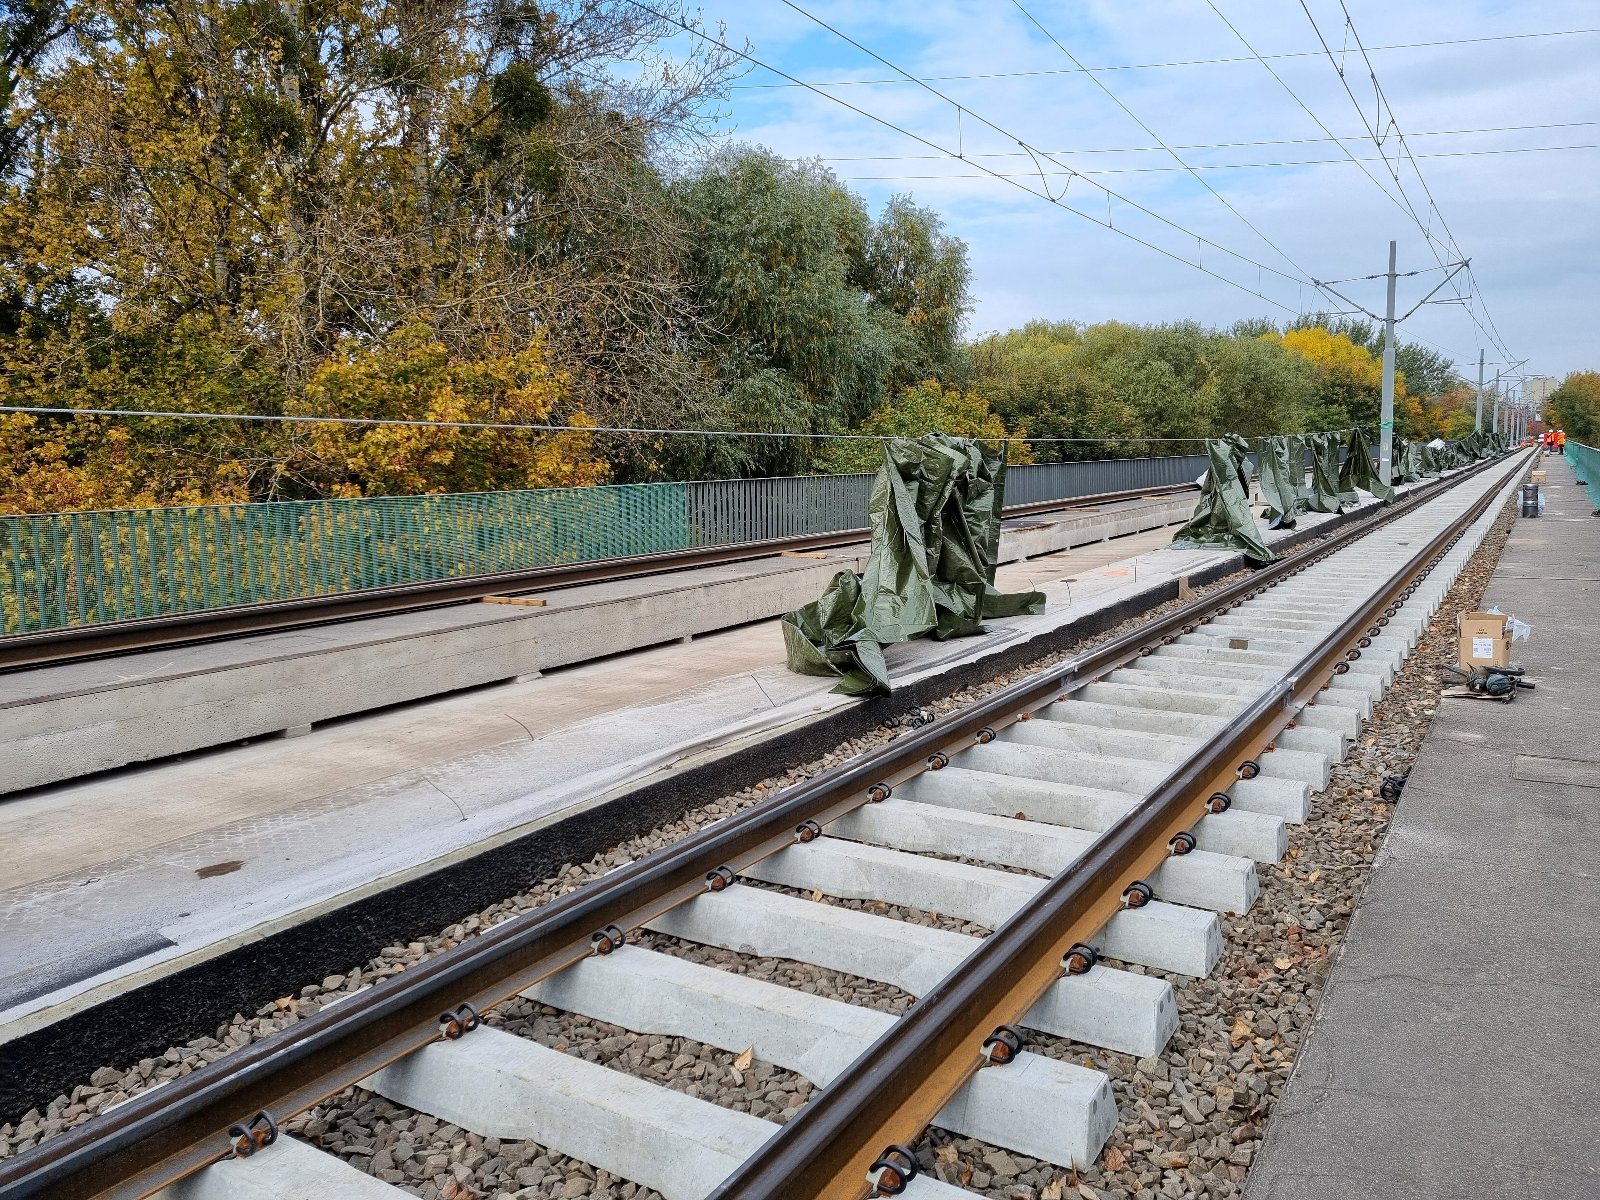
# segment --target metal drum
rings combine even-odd
[[[1539,485],[1531,483],[1523,484],[1520,490],[1521,499],[1520,508],[1520,515],[1525,518],[1540,516],[1540,490]]]

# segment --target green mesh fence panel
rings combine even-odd
[[[0,517],[0,632],[16,634],[127,619],[190,612],[686,548],[690,545],[686,484],[679,483],[426,496],[229,505]]]
[[[1563,449],[1578,482],[1586,485],[1590,501],[1596,514],[1600,516],[1600,450],[1569,439]]]
[[[0,517],[0,635],[19,634],[142,617],[170,615],[578,562],[865,527],[873,473],[425,496],[209,506]],[[1013,504],[1191,481],[1204,466],[1202,457],[1088,461],[1015,467],[1008,471],[1006,500]]]

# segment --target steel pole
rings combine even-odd
[[[1485,351],[1481,349],[1478,367],[1478,377],[1476,399],[1475,426],[1475,432],[1481,431],[1483,423],[1483,392]]]
[[[1391,485],[1394,418],[1395,344],[1396,269],[1397,243],[1391,239],[1389,250],[1389,260],[1387,278],[1387,301],[1382,368],[1382,401],[1380,425],[1379,478],[1385,486]]]

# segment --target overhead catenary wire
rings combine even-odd
[[[1387,166],[1408,211],[1432,254],[1441,266],[1445,261],[1436,244],[1430,221],[1424,221],[1407,193],[1398,168],[1399,155],[1392,165],[1383,149],[1384,139],[1392,129],[1403,155],[1408,158],[1426,197],[1431,214],[1437,217],[1446,237],[1445,251],[1460,258],[1467,257],[1440,209],[1414,156],[1407,145],[1405,136],[1344,0],[1338,0],[1348,36],[1354,39],[1374,89],[1376,125],[1368,121],[1365,109],[1351,87],[1344,68],[1335,56],[1306,0],[1300,0],[1300,5],[1351,103],[1368,132],[1368,136]],[[1466,301],[1466,312],[1480,333],[1509,358],[1514,357],[1495,327],[1475,274],[1469,268],[1466,276],[1475,290],[1485,318],[1481,322]],[[1383,111],[1388,111],[1388,123],[1383,122]],[[1457,290],[1457,298],[1467,299]]]
[[[1085,180],[1107,197],[1108,217],[1104,220],[1062,202],[1064,196],[1052,196],[1047,189],[1042,192],[975,162],[974,166],[992,177],[1103,228],[1291,314],[1298,310],[1260,291],[1117,226],[1110,219],[1110,205],[1113,198],[1196,241],[1198,246],[1209,246],[1264,273],[1300,284],[1306,282],[1204,237],[1095,181]],[[833,95],[762,60],[746,50],[734,46],[640,0],[626,0],[630,4],[710,44],[790,81],[871,121],[951,158],[962,159],[963,155],[839,97]],[[1059,167],[1064,165],[925,83],[924,88],[962,113],[979,121],[1032,154],[1040,154]],[[914,76],[786,0],[789,6],[914,82]]]
[[[686,436],[769,439],[884,442],[903,435],[854,434],[795,431],[766,431],[575,425],[552,423],[495,422],[415,418],[390,418],[300,414],[256,414],[252,413],[0,405],[0,413],[39,415],[198,420],[288,424],[465,429],[559,433],[660,436]],[[1203,444],[1209,437],[1166,437],[1129,434],[1116,436],[1073,438],[1005,435],[1000,437],[979,436],[972,440],[997,443],[1097,445],[1147,443],[1180,444]],[[1326,432],[1348,433],[1349,427]]]
[[[1260,55],[1230,56],[1161,62],[1101,65],[1072,69],[1037,69],[1020,71],[930,75],[912,81],[901,77],[878,79],[839,80],[817,82],[817,87],[844,87],[878,85],[900,85],[916,81],[939,82],[977,81],[1086,73],[1103,73],[1180,68],[1211,65],[1225,65],[1254,62],[1258,59],[1281,60],[1321,56],[1322,51],[1318,49]],[[1600,28],[1579,28],[1564,30],[1541,31],[1378,45],[1367,48],[1373,53],[1537,39],[1600,34]],[[733,90],[764,90],[788,88],[801,85],[788,81],[738,84],[732,85]]]
[[[1129,107],[1098,74],[1085,71],[1089,79],[1170,156],[1179,164],[1179,168],[1196,180],[1220,203],[1263,242],[1307,280],[1311,279],[1310,273],[1287,252],[1247,217],[1200,174],[1142,118]],[[1014,7],[1036,28],[1076,67],[1083,71],[1083,63],[1019,0],[1011,0]]]
[[[1052,155],[1148,153],[1166,149],[1189,150],[1248,148],[1263,146],[1320,144],[1343,141],[1360,141],[1362,134],[1345,137],[1313,137],[1262,139],[1228,142],[1174,143],[1169,146],[1127,146],[1054,149],[1047,152]],[[1599,120],[1414,132],[1410,138],[1457,136],[1492,133],[1537,131],[1600,126]],[[824,155],[813,157],[817,162],[928,161],[942,159],[946,155],[857,155],[851,156]],[[989,158],[1026,157],[1023,151],[972,151],[965,154],[966,158]],[[1517,152],[1512,150],[1490,149],[1479,153]]]
[[[1375,176],[1346,144],[1345,140],[1340,139],[1282,76],[1218,6],[1215,0],[1206,0],[1207,5],[1218,18],[1281,88],[1344,153],[1388,200],[1409,216],[1426,235],[1427,230],[1402,188],[1398,197]],[[1430,238],[1424,237],[1439,266],[1445,263]],[[1468,309],[1468,314],[1482,333],[1482,326]]]
[[[1407,138],[1379,81],[1368,51],[1361,38],[1345,0],[1338,0],[1349,30],[1362,56],[1377,95],[1388,111],[1402,153],[1408,158],[1427,199],[1433,214],[1437,216],[1456,256],[1468,260],[1466,274],[1491,332],[1496,347],[1509,358],[1515,358],[1504,341],[1488,309],[1482,286],[1477,280],[1468,258],[1440,208],[1409,144]],[[1470,299],[1467,304],[1470,316]]]
[[[1192,164],[1181,167],[1150,166],[1142,167],[1076,167],[1046,174],[1079,176],[1122,175],[1257,169],[1280,169],[1306,166],[1341,165],[1351,162],[1387,161],[1369,157],[1361,159],[1335,158],[1315,160],[1289,160],[1266,162],[1210,164]],[[1445,158],[1527,154],[1550,152],[1588,151],[1600,149],[1600,142],[1557,146],[1491,149],[1466,151],[1425,152],[1416,158]],[[980,174],[946,174],[914,175],[848,175],[844,179],[856,181],[933,180],[944,178],[981,178]],[[1036,176],[1037,172],[1013,173],[1014,177],[1022,178]],[[1441,269],[1446,264],[1440,263],[1431,269]],[[930,161],[926,158],[909,161]]]

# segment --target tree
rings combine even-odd
[[[586,410],[616,423],[682,420],[710,390],[694,346],[704,332],[680,267],[688,240],[652,156],[704,129],[705,101],[725,85],[733,56],[713,47],[666,64],[657,47],[690,14],[672,0],[657,14],[610,0],[560,0],[541,6],[449,0],[338,0],[311,6],[276,0],[105,0],[87,37],[76,8],[14,0],[0,17],[7,63],[15,67],[7,129],[28,129],[27,160],[0,198],[0,355],[13,370],[9,393],[34,404],[83,394],[93,378],[100,404],[130,407],[163,377],[170,387],[146,406],[273,414],[330,398],[329,376],[364,363],[363,384],[388,397],[405,381],[372,379],[376,364],[410,372],[417,338],[447,353],[451,372],[497,371],[532,347],[564,380],[553,415],[576,421]],[[230,473],[241,467],[254,496],[297,494],[295,488],[392,486],[382,469],[365,481],[306,464],[306,441],[278,427],[131,424],[130,460],[154,480],[179,452]],[[485,486],[508,474],[473,452],[466,434],[436,434],[462,443],[460,453],[424,456],[418,487]]]
[[[896,389],[952,362],[960,352],[959,334],[968,303],[964,246],[943,234],[934,216],[900,199],[890,203],[881,221],[873,222],[862,201],[819,165],[789,163],[764,150],[736,147],[712,155],[673,189],[692,235],[687,267],[696,299],[713,331],[709,341],[712,369],[725,390],[720,419],[729,429],[843,432],[886,404]],[[808,466],[804,441],[743,441],[727,452],[742,470],[788,473]]]
[[[1586,371],[1568,374],[1558,388],[1549,395],[1546,402],[1548,415],[1545,428],[1563,429],[1571,439],[1590,445],[1600,444],[1600,372]]]
[[[959,371],[960,338],[970,305],[970,274],[964,242],[944,234],[941,218],[931,210],[914,205],[908,197],[894,197],[870,229],[859,270],[860,281],[868,296],[897,314],[908,328],[912,352],[899,370],[911,372],[911,378],[939,376],[947,379]]]
[[[871,414],[853,433],[879,438],[915,437],[934,432],[994,441],[1013,437],[1026,437],[1026,429],[1009,430],[981,395],[946,387],[930,378],[899,392],[893,401]],[[821,459],[822,469],[833,472],[875,471],[884,459],[881,442],[831,441]],[[1007,460],[1013,464],[1033,462],[1028,445],[1022,441],[1007,444]]]
[[[1342,429],[1355,425],[1376,426],[1381,415],[1382,367],[1371,351],[1356,343],[1347,333],[1336,333],[1323,326],[1291,328],[1282,337],[1283,345],[1312,364],[1316,373],[1316,393],[1306,415],[1307,427],[1312,430]],[[1397,375],[1396,386],[1397,403],[1404,390],[1404,380]]]

